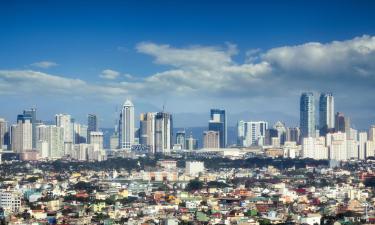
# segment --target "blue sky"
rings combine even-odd
[[[336,97],[336,109],[349,115],[357,127],[364,128],[375,121],[374,110],[375,60],[375,3],[371,1],[208,1],[133,1],[0,1],[0,90],[2,107],[0,115],[12,121],[23,108],[36,105],[42,118],[49,121],[55,113],[62,112],[70,113],[83,122],[87,113],[98,113],[103,127],[111,127],[115,118],[115,108],[129,97],[133,100],[138,112],[159,110],[164,103],[168,110],[176,113],[176,124],[183,126],[205,125],[210,107],[224,107],[232,117],[233,124],[239,118],[249,119],[284,120],[291,125],[298,125],[298,98],[301,91],[332,91]],[[194,122],[190,117],[197,118]]]

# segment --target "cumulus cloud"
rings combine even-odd
[[[47,69],[53,67],[58,66],[58,64],[54,62],[50,61],[39,61],[41,62],[37,62],[30,64],[31,66],[40,68],[45,69]]]
[[[106,69],[102,71],[100,75],[101,78],[106,79],[112,80],[117,78],[120,74],[118,71],[113,70],[109,69]]]
[[[151,101],[161,96],[167,96],[172,103],[179,104],[189,104],[184,100],[197,97],[203,106],[205,102],[218,102],[224,105],[226,103],[240,107],[267,107],[279,110],[287,110],[298,105],[294,99],[291,103],[291,95],[295,100],[302,91],[332,91],[343,99],[355,98],[362,99],[370,110],[375,110],[374,98],[375,76],[375,36],[361,36],[349,40],[324,43],[312,42],[294,46],[284,46],[261,51],[259,49],[244,51],[245,58],[243,62],[234,59],[240,53],[236,45],[229,43],[222,47],[212,46],[200,46],[176,47],[166,44],[158,44],[150,42],[142,42],[135,46],[138,52],[153,57],[154,63],[164,65],[167,69],[142,78],[120,73],[109,69],[103,70],[100,76],[109,81],[99,85],[89,83],[79,79],[70,79],[60,76],[56,76],[35,71],[0,71],[0,86],[3,92],[10,92],[22,89],[26,92],[38,91],[46,89],[50,92],[71,94],[73,90],[80,90],[79,94],[90,94],[94,93],[108,97],[119,96],[147,97]],[[110,82],[120,76],[126,78],[120,82]],[[350,108],[350,101],[346,101],[347,107]],[[269,102],[263,100],[267,98]]]

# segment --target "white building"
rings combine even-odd
[[[284,158],[295,158],[298,154],[299,149],[296,143],[297,142],[290,141],[286,141],[283,146],[284,156]]]
[[[348,154],[347,158],[350,159],[358,159],[359,155],[358,154],[358,146],[359,148],[358,141],[356,140],[350,139],[348,140],[347,141],[347,154]]]
[[[71,121],[71,115],[67,114],[56,114],[55,117],[56,126],[58,127],[62,127],[64,130],[64,142],[68,142],[73,143],[73,125]]]
[[[73,124],[74,129],[73,134],[74,132],[74,142],[72,143],[77,144],[84,143],[88,143],[88,127],[89,126],[77,123],[75,123]]]
[[[65,136],[64,135],[64,128],[53,125],[40,125],[36,127],[37,144],[39,153],[41,156],[42,154],[42,158],[57,159],[63,157],[65,154],[65,149],[66,149],[64,141]],[[45,144],[42,143],[45,142],[48,144],[48,152],[46,156]]]
[[[0,207],[1,207],[6,211],[4,212],[10,213],[19,212],[21,205],[21,199],[22,195],[20,192],[8,190],[1,189],[0,192]]]
[[[322,159],[328,159],[328,150],[326,146],[325,145],[325,138],[323,137],[314,138],[312,137],[308,137],[303,139],[302,152],[302,156],[303,158]]]
[[[326,142],[329,149],[329,158],[335,160],[339,161],[346,160],[348,159],[347,146],[346,133],[339,132],[337,133],[328,133]]]
[[[191,176],[196,176],[200,174],[198,173],[203,173],[205,168],[204,166],[204,162],[198,161],[187,161],[186,163],[185,170],[187,174]]]
[[[103,140],[103,132],[93,131],[91,132],[90,133],[90,144],[96,145],[94,144],[98,145],[100,150],[103,150],[104,149]]]
[[[360,160],[364,160],[366,157],[366,150],[365,152],[366,146],[366,142],[368,141],[368,137],[367,132],[360,132],[358,136],[359,136],[359,146],[358,148],[359,156],[358,156]]]
[[[12,150],[16,153],[22,153],[26,151],[27,150],[31,150],[32,148],[32,126],[31,119],[18,119],[17,124],[12,125],[11,128],[11,142]]]
[[[220,147],[220,139],[219,132],[217,131],[204,131],[203,136],[203,148],[215,149],[219,149]]]
[[[134,141],[135,137],[134,138],[135,133],[134,116],[134,106],[132,102],[128,99],[127,99],[123,105],[120,116],[119,126],[120,130],[120,135],[119,141],[120,141],[119,145],[121,149],[125,149],[130,150],[132,145],[134,145]]]
[[[241,146],[248,147],[253,145],[258,146],[263,146],[264,144],[265,137],[266,131],[268,127],[268,123],[264,121],[254,121],[246,122],[240,121],[237,128],[238,130],[238,135],[242,135],[237,137],[242,143],[243,144],[239,143]]]
[[[99,148],[99,145],[97,144],[77,144],[73,146],[72,157],[74,159],[81,161],[101,161],[106,159],[106,155],[104,150]]]
[[[172,120],[172,115],[168,113],[162,112],[158,112],[155,116],[155,152],[158,153],[168,153],[172,148],[173,133]]]

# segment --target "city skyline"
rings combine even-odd
[[[100,115],[99,124],[103,127],[112,127],[122,100],[128,97],[138,105],[136,115],[149,111],[161,111],[164,105],[168,111],[174,112],[176,126],[187,127],[189,117],[201,118],[195,126],[202,123],[205,112],[211,108],[225,108],[230,116],[247,113],[268,116],[264,120],[298,121],[298,106],[294,102],[302,91],[335,92],[336,109],[349,115],[356,127],[363,128],[375,120],[373,89],[374,85],[375,17],[372,12],[375,3],[363,0],[361,5],[349,1],[344,3],[332,1],[321,3],[317,2],[293,3],[294,8],[289,16],[282,13],[289,9],[288,4],[271,2],[263,3],[210,4],[204,3],[178,4],[169,2],[168,9],[163,8],[163,4],[149,3],[151,7],[146,9],[134,4],[114,2],[106,5],[95,1],[86,11],[80,10],[87,7],[84,3],[41,3],[13,2],[1,3],[0,26],[6,28],[0,38],[0,81],[2,98],[0,103],[7,106],[2,111],[2,116],[11,119],[12,114],[36,105],[42,117],[50,117],[58,113],[67,111],[80,121],[85,121],[86,114],[93,113]],[[241,116],[233,120],[229,120],[227,124],[234,125]],[[341,21],[350,21],[342,28]],[[136,20],[138,27],[133,25]],[[315,13],[319,8],[319,15]]]

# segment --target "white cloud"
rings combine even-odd
[[[101,78],[106,79],[112,80],[117,78],[120,74],[120,73],[114,70],[108,69],[106,69],[102,71],[100,75]]]
[[[53,67],[58,66],[58,64],[54,62],[50,61],[39,61],[41,62],[37,62],[30,64],[31,66],[40,68],[47,69]]]

